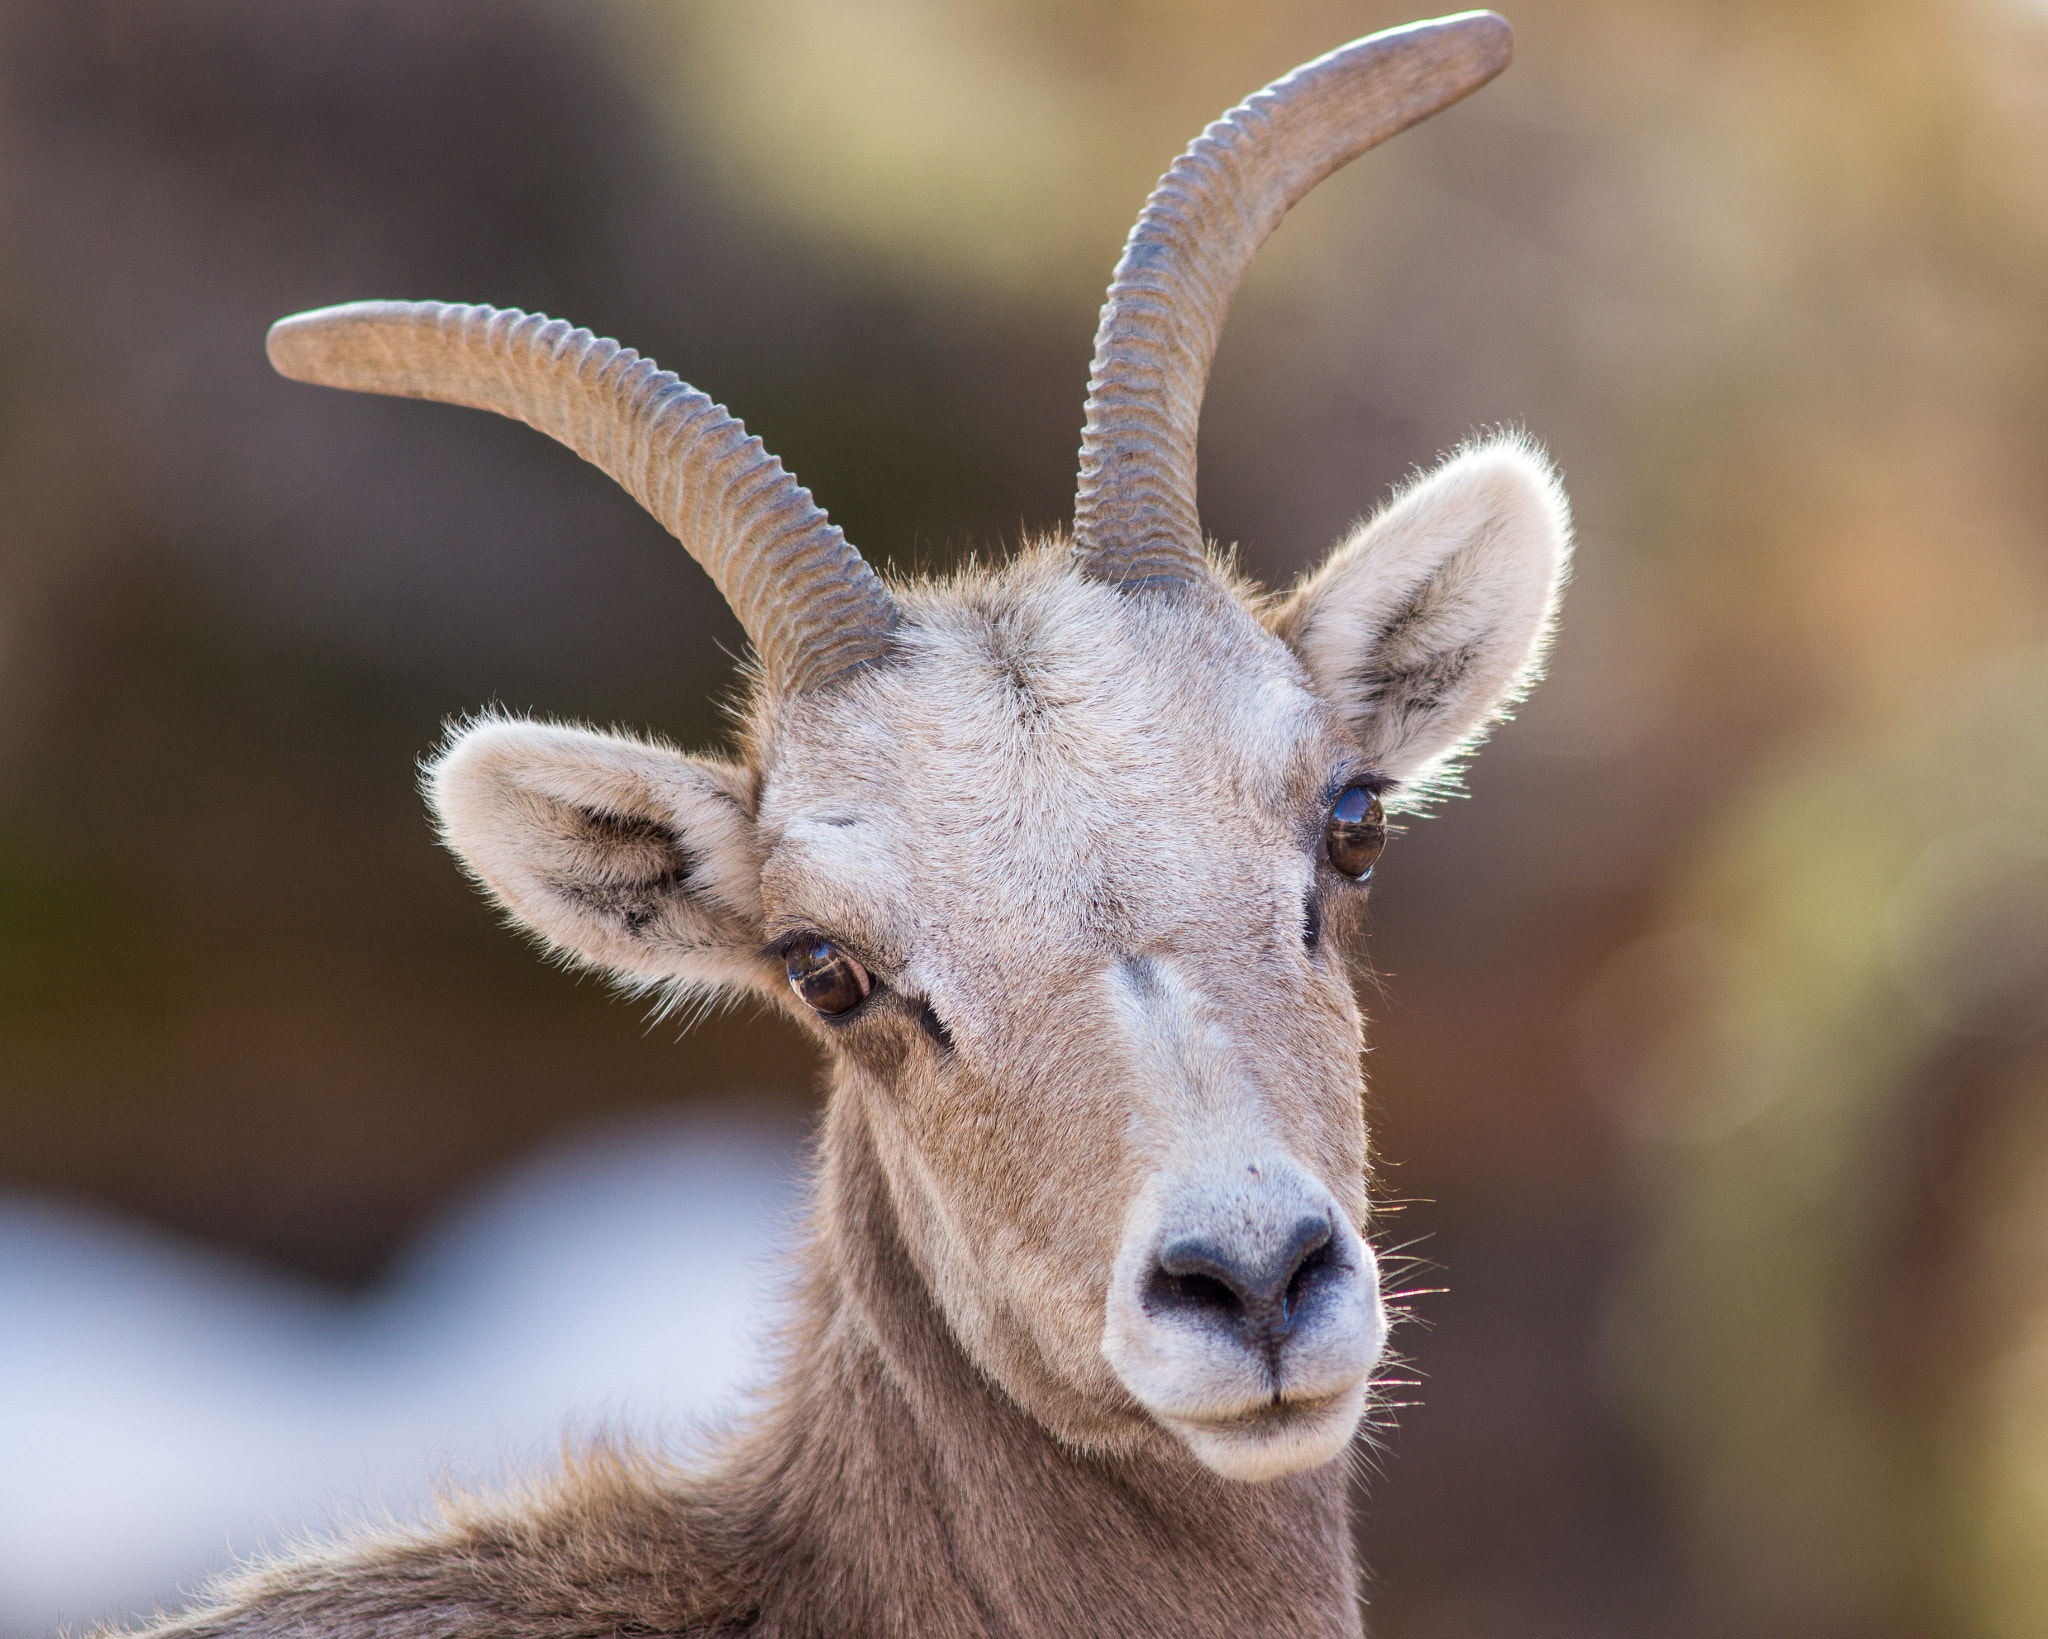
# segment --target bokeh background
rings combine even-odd
[[[28,1634],[176,1598],[207,1566],[378,1498],[404,1506],[433,1464],[521,1457],[564,1412],[687,1412],[735,1376],[817,1070],[794,1034],[743,1009],[678,1032],[547,966],[500,928],[430,839],[413,782],[445,719],[488,703],[720,742],[741,636],[698,569],[608,481],[524,428],[451,409],[319,393],[272,377],[260,338],[281,313],[358,296],[435,297],[538,308],[629,340],[734,407],[877,561],[928,568],[1065,521],[1096,304],[1124,230],[1163,164],[1215,113],[1302,59],[1413,12],[1370,0],[748,0],[9,0],[0,14],[0,1624]],[[1712,1634],[1721,1639],[2040,1639],[2048,1607],[2048,4],[2030,0],[1515,0],[1518,61],[1498,83],[1327,183],[1289,219],[1247,278],[1216,361],[1200,449],[1204,522],[1264,578],[1290,579],[1404,475],[1481,426],[1525,424],[1558,456],[1578,513],[1581,555],[1551,678],[1438,815],[1401,835],[1376,888],[1371,1082],[1391,1239],[1429,1262],[1404,1344],[1419,1380],[1363,1493],[1360,1533],[1380,1639]]]

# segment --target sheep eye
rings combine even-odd
[[[1333,869],[1360,882],[1368,879],[1386,843],[1387,833],[1385,811],[1378,795],[1365,787],[1353,786],[1344,790],[1334,802],[1326,827],[1326,852]]]
[[[834,1016],[845,1015],[864,1001],[871,991],[871,979],[861,964],[826,940],[813,938],[804,940],[788,951],[787,969],[790,985],[797,995],[821,1015]]]

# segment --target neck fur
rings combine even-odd
[[[1258,1486],[1222,1480],[1177,1451],[1102,1458],[1066,1449],[973,1366],[937,1309],[906,1248],[872,1138],[852,1099],[840,1096],[827,1117],[812,1246],[779,1380],[754,1424],[728,1449],[713,1487],[731,1544],[762,1573],[733,1564],[734,1580],[760,1601],[754,1632],[958,1635],[1361,1635],[1343,1464]]]

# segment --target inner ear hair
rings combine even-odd
[[[571,840],[588,848],[592,873],[617,879],[620,885],[637,884],[651,889],[682,884],[691,873],[690,853],[672,826],[646,814],[623,814],[595,807],[563,805],[565,817],[570,822]]]
[[[746,770],[647,741],[587,729],[504,719],[489,719],[460,728],[427,771],[426,787],[449,846],[514,921],[566,958],[605,970],[632,987],[761,984],[759,893]]]
[[[668,897],[685,888],[693,870],[690,856],[673,830],[646,816],[621,815],[590,808],[571,808],[567,812],[580,833],[572,840],[582,844],[584,870],[567,873],[557,879],[559,891],[582,904],[594,914],[618,919],[630,937],[640,936],[659,919]]]

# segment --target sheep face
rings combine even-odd
[[[513,916],[567,956],[671,994],[738,985],[773,999],[816,1033],[838,1065],[834,1098],[866,1129],[887,1181],[894,1221],[935,1309],[979,1369],[1068,1445],[1113,1452],[1165,1441],[1231,1479],[1259,1481],[1331,1460],[1355,1430],[1387,1331],[1369,1230],[1358,1016],[1348,961],[1364,909],[1374,815],[1422,785],[1526,683],[1555,597],[1564,542],[1562,503],[1537,459],[1516,445],[1465,454],[1368,524],[1286,603],[1266,607],[1219,576],[1166,594],[1133,593],[1080,577],[1057,542],[995,571],[895,592],[904,616],[892,657],[820,692],[759,700],[744,766],[582,730],[491,720],[460,733],[429,778],[450,843]]]

